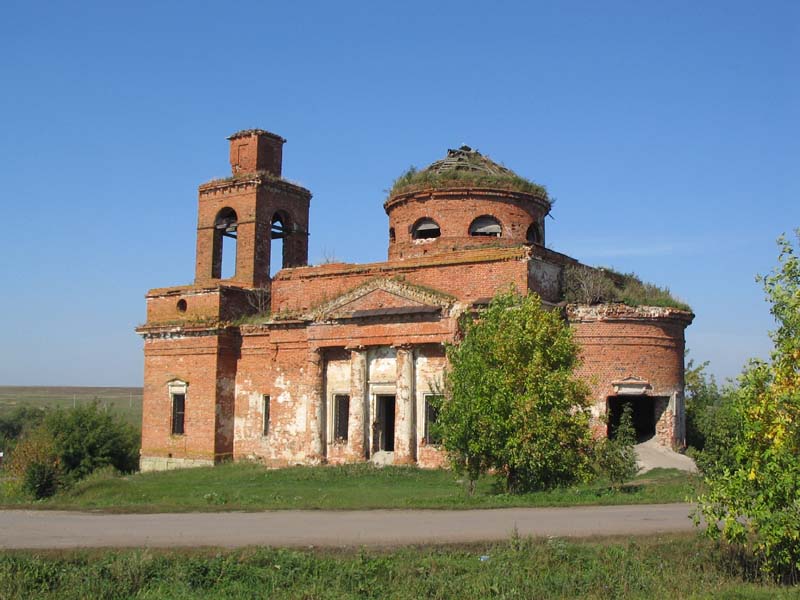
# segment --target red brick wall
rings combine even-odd
[[[528,285],[527,250],[523,247],[468,250],[437,257],[425,257],[403,261],[359,265],[335,264],[282,271],[272,282],[272,309],[275,314],[284,311],[303,311],[329,301],[371,279],[378,277],[399,277],[412,284],[444,292],[466,302],[493,296],[497,291],[513,286],[520,291],[526,290]]]
[[[212,277],[214,254],[215,222],[218,214],[224,208],[229,208],[235,211],[238,225],[236,247],[236,274],[226,280],[252,286],[267,279],[262,266],[255,262],[255,247],[265,243],[269,245],[268,226],[256,222],[257,194],[257,184],[250,180],[216,185],[204,184],[199,191],[195,283],[204,284],[220,280]],[[233,251],[229,239],[225,241],[225,253]]]
[[[611,382],[632,378],[644,379],[651,387],[645,394],[655,398],[656,439],[665,445],[682,446],[684,433],[682,420],[684,384],[684,330],[694,316],[684,311],[666,308],[648,307],[633,308],[622,305],[570,306],[567,311],[576,341],[580,344],[582,361],[577,374],[589,384],[595,405],[593,411],[596,429],[604,429],[598,418],[606,413],[608,397],[618,395]]]
[[[615,393],[610,382],[630,377],[638,377],[649,381],[653,388],[652,394],[658,396],[668,396],[677,391],[683,391],[684,379],[684,325],[677,322],[646,322],[595,321],[591,322],[572,322],[576,341],[580,344],[582,363],[577,373],[591,385],[593,398],[604,400]]]
[[[273,218],[277,212],[284,218],[284,226],[292,230],[283,240],[283,255],[280,264],[289,267],[306,266],[308,262],[308,237],[309,225],[310,193],[296,186],[281,188],[265,186],[259,190],[258,199],[259,203],[258,214],[259,221],[271,225]],[[255,261],[263,261],[269,270],[271,251],[280,251],[280,244],[277,240],[272,242],[268,236],[266,243],[256,249]]]
[[[288,251],[284,254],[286,264],[294,266],[307,264],[308,244],[308,214],[311,195],[308,191],[295,185],[255,176],[251,179],[213,182],[200,186],[199,195],[195,282],[200,285],[221,281],[213,277],[215,223],[218,214],[224,208],[232,208],[237,215],[236,266],[234,275],[222,281],[253,287],[268,284],[272,242],[271,237],[272,218],[278,211],[285,215],[287,223],[293,230],[284,241]],[[225,252],[233,250],[226,243]]]
[[[279,177],[282,169],[282,148],[285,141],[282,137],[268,132],[257,130],[251,130],[244,132],[240,132],[229,137],[230,145],[229,158],[233,174],[246,173],[253,173],[257,171],[264,171]]]
[[[145,339],[145,376],[143,398],[142,454],[149,457],[168,457],[213,460],[223,458],[230,452],[228,437],[221,422],[230,411],[230,397],[220,393],[235,364],[237,341],[229,334],[165,339]],[[167,384],[176,378],[187,383],[184,435],[171,435],[172,403]]]
[[[210,321],[230,321],[256,311],[247,298],[247,289],[221,286],[208,287],[192,286],[173,287],[151,290],[147,296],[147,324],[151,325],[184,323],[189,324]],[[181,311],[178,306],[180,301],[184,302],[185,310]]]
[[[465,189],[430,190],[397,196],[387,201],[386,208],[389,218],[389,227],[394,229],[395,240],[389,244],[389,260],[398,260],[413,257],[445,253],[472,247],[525,244],[527,231],[532,223],[543,223],[543,218],[548,209],[546,203],[529,194],[499,190]],[[473,237],[469,235],[469,226],[478,216],[491,215],[502,224],[502,237]],[[413,240],[411,235],[412,227],[420,218],[431,218],[439,224],[441,237],[431,239]]]
[[[238,458],[258,458],[273,466],[283,466],[303,462],[309,450],[306,408],[306,372],[309,353],[305,329],[288,326],[243,336],[242,353],[236,380],[235,429],[234,456]],[[268,436],[263,436],[262,395],[270,395],[270,428]]]

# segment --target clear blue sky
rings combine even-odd
[[[243,128],[261,127],[285,136],[284,175],[312,190],[310,260],[332,255],[351,263],[385,259],[388,222],[381,205],[393,179],[411,164],[423,166],[443,156],[447,148],[466,143],[543,185],[557,200],[547,227],[548,246],[589,263],[633,272],[670,290],[692,305],[698,317],[686,333],[693,357],[709,361],[718,377],[735,376],[749,356],[767,356],[772,320],[755,277],[776,264],[776,236],[800,225],[800,2],[730,2],[294,2],[28,2],[4,1],[0,25],[0,164],[5,222],[0,258],[2,326],[0,350],[0,385],[141,385],[142,343],[132,330],[144,320],[146,289],[192,282],[194,262],[197,184],[228,173],[226,135]]]

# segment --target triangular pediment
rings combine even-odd
[[[443,293],[418,287],[398,280],[381,278],[369,281],[311,311],[308,317],[314,320],[332,320],[383,316],[438,313],[452,304],[454,299]]]

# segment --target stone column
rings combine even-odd
[[[307,425],[309,449],[307,456],[309,463],[320,463],[325,461],[325,434],[324,393],[324,357],[322,348],[310,348],[307,364]]]
[[[363,346],[350,348],[351,355],[350,388],[350,396],[348,426],[348,455],[352,460],[357,461],[365,459],[365,421],[366,415],[365,404],[367,389],[367,355]]]
[[[416,456],[414,383],[414,356],[412,346],[397,346],[396,361],[396,399],[395,422],[394,464],[414,464]]]

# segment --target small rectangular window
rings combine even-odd
[[[267,437],[269,433],[270,421],[270,395],[263,395],[262,401],[263,405],[262,407],[263,413],[263,422],[262,435]]]
[[[425,395],[425,412],[424,435],[424,440],[427,445],[437,445],[441,443],[441,436],[436,426],[439,412],[439,408],[443,397],[440,395],[431,395]]]
[[[349,412],[349,395],[334,395],[334,439],[337,441],[348,441]]]
[[[181,393],[172,393],[172,435],[184,435],[185,405],[185,394]]]

